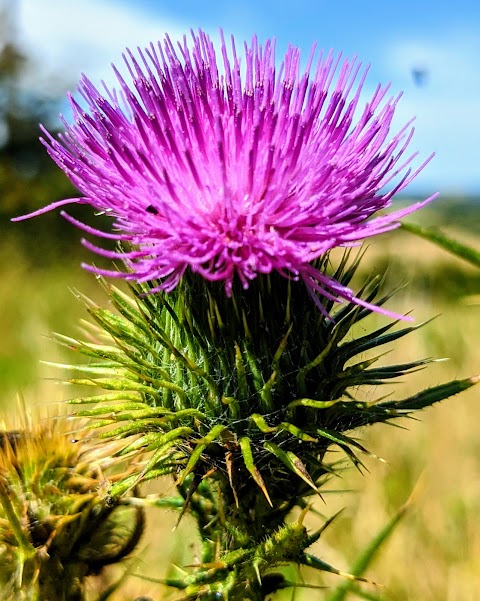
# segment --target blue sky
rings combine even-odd
[[[103,78],[112,83],[109,63],[121,63],[120,55],[125,46],[135,47],[159,39],[166,31],[177,37],[191,29],[200,27],[214,34],[221,27],[243,41],[256,32],[260,39],[276,37],[279,61],[289,42],[299,46],[306,56],[315,40],[320,48],[341,50],[345,56],[358,55],[361,61],[371,65],[365,92],[373,91],[377,83],[392,82],[392,93],[405,92],[397,111],[397,128],[416,115],[415,134],[410,148],[420,151],[420,160],[435,152],[436,156],[410,187],[412,193],[440,192],[462,194],[480,193],[480,6],[478,2],[460,0],[456,2],[372,0],[291,0],[287,2],[267,0],[246,0],[234,2],[223,0],[182,0],[176,1],[128,0],[16,0],[18,8],[16,26],[25,49],[35,57],[36,64],[24,85],[42,87],[56,82],[60,89],[68,78],[70,89],[82,71],[96,80]],[[428,74],[422,86],[416,84],[413,75],[415,68]]]

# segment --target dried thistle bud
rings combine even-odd
[[[99,573],[107,565],[118,562],[134,549],[142,533],[143,517],[141,509],[134,509],[107,502],[103,493],[108,485],[106,477],[114,462],[100,453],[98,445],[94,450],[86,440],[74,441],[63,429],[62,422],[49,420],[47,424],[0,432],[0,585],[4,599],[26,599],[33,601],[81,601],[84,597],[84,583],[87,576]]]

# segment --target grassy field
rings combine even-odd
[[[326,518],[342,507],[346,509],[313,550],[323,559],[346,571],[358,554],[413,492],[412,507],[366,575],[380,586],[366,585],[363,589],[390,601],[477,601],[480,588],[480,529],[477,521],[480,510],[480,390],[474,388],[421,414],[419,420],[401,423],[408,431],[383,425],[363,431],[363,443],[386,462],[367,459],[368,473],[361,476],[353,470],[345,472],[342,480],[331,483],[331,489],[352,491],[325,494],[326,504],[319,503],[317,508]],[[0,250],[2,257],[2,291],[0,301],[2,344],[0,348],[0,405],[5,416],[15,411],[18,394],[30,405],[52,405],[74,394],[57,380],[59,373],[39,360],[72,361],[49,337],[52,330],[75,336],[79,320],[86,316],[82,305],[71,292],[72,287],[104,303],[103,294],[94,277],[79,269],[80,256],[72,248],[79,236],[57,242],[46,236],[26,242],[9,225]],[[417,324],[436,316],[435,320],[393,346],[386,361],[408,361],[426,357],[447,358],[390,387],[397,399],[424,387],[480,373],[480,271],[405,232],[394,232],[371,242],[363,264],[363,274],[381,270],[387,262],[390,266],[387,284],[404,280],[407,286],[390,302],[389,308],[398,312],[412,311]],[[176,515],[156,512],[147,529],[137,561],[131,564],[132,572],[156,577],[164,575],[170,560],[179,565],[192,562],[194,550],[180,546],[187,537],[194,544],[195,534],[187,518],[172,536]],[[120,599],[133,599],[142,594],[163,599],[163,588],[131,576]],[[466,225],[459,219],[445,230],[477,246],[475,220],[480,223],[478,209]],[[295,599],[324,599],[329,592],[297,592]],[[340,581],[334,576],[323,579],[322,584],[334,588]],[[301,574],[305,581],[318,581],[317,577],[306,570]],[[430,212],[431,222],[438,223],[446,219]],[[311,527],[319,526],[320,518],[311,518]],[[293,593],[285,591],[279,598],[290,599]],[[374,317],[368,326],[385,318]],[[378,391],[371,391],[372,398],[379,395]]]

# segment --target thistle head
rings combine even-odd
[[[382,364],[382,347],[413,331],[415,327],[396,329],[392,322],[354,338],[351,331],[372,312],[352,302],[335,311],[331,300],[324,309],[334,315],[334,322],[323,317],[300,282],[291,282],[276,274],[255,280],[248,290],[234,289],[231,299],[221,293],[220,287],[194,277],[185,277],[177,288],[169,294],[148,294],[148,283],[133,287],[135,300],[107,285],[115,313],[87,301],[88,310],[99,326],[99,334],[88,342],[59,337],[69,349],[76,349],[92,358],[88,365],[74,367],[78,374],[71,383],[104,387],[102,395],[71,400],[80,416],[94,419],[90,424],[102,438],[123,441],[121,454],[144,453],[136,474],[114,485],[110,491],[115,497],[139,481],[172,472],[182,486],[192,478],[194,487],[206,477],[222,481],[233,504],[257,505],[259,518],[270,507],[291,507],[316,490],[335,469],[326,459],[328,449],[337,449],[358,467],[366,450],[351,434],[356,428],[408,415],[470,384],[462,383],[417,395],[411,399],[367,401],[362,391],[385,384],[429,363],[422,359],[389,366]],[[381,281],[371,280],[357,294],[364,300],[382,306],[391,296],[379,294]],[[348,285],[359,261],[349,264],[346,258],[333,274],[343,285]],[[83,408],[82,404],[97,402],[94,408]]]
[[[175,46],[168,36],[156,45],[123,55],[128,73],[127,80],[114,68],[120,89],[99,89],[84,76],[78,87],[79,98],[70,97],[74,121],[57,140],[45,131],[44,143],[52,157],[82,193],[82,198],[62,200],[33,214],[37,214],[71,202],[87,204],[113,218],[113,232],[103,232],[63,215],[90,234],[121,242],[123,247],[111,252],[84,240],[86,247],[105,257],[125,261],[126,273],[86,266],[94,272],[144,282],[157,282],[149,291],[174,289],[187,271],[223,284],[229,296],[236,278],[245,289],[258,277],[275,272],[295,280],[303,280],[320,309],[319,297],[360,302],[351,293],[314,264],[332,248],[351,245],[398,226],[398,219],[422,206],[422,202],[387,215],[377,215],[417,175],[409,170],[414,155],[405,155],[412,133],[409,122],[397,132],[390,132],[398,97],[388,97],[388,86],[379,86],[363,107],[359,106],[367,70],[355,59],[343,60],[331,52],[316,59],[313,47],[304,70],[300,68],[300,49],[290,46],[278,71],[272,39],[260,45],[255,36],[240,55],[233,39],[228,44],[222,36],[218,52],[208,35],[201,31]]]
[[[334,570],[305,551],[320,535],[310,535],[301,523],[294,532],[284,520],[295,506],[305,508],[331,477],[340,474],[348,461],[361,470],[363,455],[371,454],[357,438],[359,428],[408,416],[474,384],[476,380],[453,381],[406,398],[372,398],[371,391],[424,366],[428,359],[389,365],[382,361],[383,347],[413,332],[415,326],[399,328],[392,321],[368,331],[362,323],[373,310],[351,302],[335,309],[333,299],[323,307],[334,319],[326,319],[313,302],[305,286],[276,274],[254,280],[246,291],[235,284],[230,299],[224,294],[221,283],[212,283],[188,273],[171,293],[149,294],[149,283],[132,285],[133,298],[104,282],[111,302],[107,310],[85,299],[88,309],[98,326],[87,341],[58,337],[67,347],[89,356],[88,365],[64,366],[77,372],[70,382],[103,388],[102,393],[69,400],[79,417],[87,417],[101,442],[110,439],[119,443],[119,455],[128,456],[135,472],[109,486],[109,493],[114,501],[140,482],[171,474],[181,498],[158,500],[164,506],[190,511],[197,521],[202,542],[202,563],[182,579],[167,579],[164,583],[189,592],[188,599],[221,593],[225,598],[246,598],[245,590],[257,589],[259,600],[275,566],[290,562],[329,571]],[[391,295],[380,293],[380,280],[369,280],[358,292],[359,298],[382,307]],[[343,285],[349,284],[358,264],[345,258],[333,275]],[[218,546],[230,551],[218,557]],[[239,597],[232,595],[238,585]]]
[[[111,473],[112,459],[102,456],[97,446],[94,450],[85,440],[73,441],[60,424],[50,422],[44,424],[0,432],[0,581],[5,598],[32,599],[71,599],[82,601],[86,577],[100,573],[105,566],[119,561],[135,548],[142,530],[143,516],[140,510],[127,509],[105,502],[106,475]]]

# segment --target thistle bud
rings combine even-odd
[[[4,599],[23,599],[31,601],[83,601],[85,580],[90,575],[99,574],[105,566],[118,562],[134,549],[142,531],[143,511],[108,503],[105,497],[106,475],[112,467],[112,460],[104,457],[85,440],[72,441],[61,422],[49,423],[0,432],[0,584]]]

